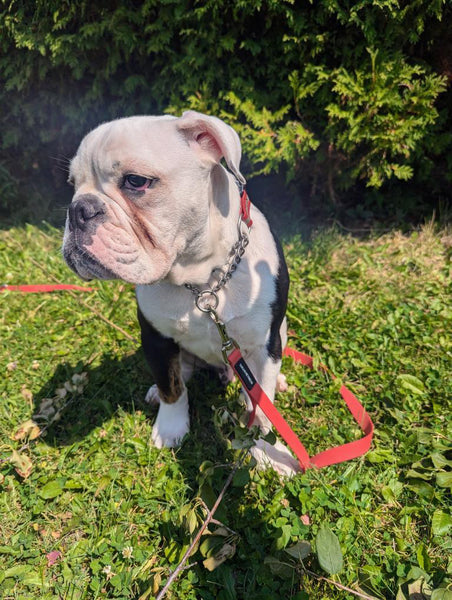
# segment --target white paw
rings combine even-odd
[[[276,392],[286,392],[288,389],[288,384],[285,376],[281,373],[279,373],[277,377],[276,388]]]
[[[168,447],[174,447],[180,444],[185,435],[189,432],[189,417],[187,392],[185,390],[177,402],[170,404],[162,402],[160,404],[158,414],[152,430],[152,441],[157,448]]]
[[[285,445],[278,440],[274,445],[268,443],[261,439],[257,439],[255,446],[250,450],[257,462],[257,467],[262,470],[271,468],[284,477],[291,477],[301,471],[298,461],[293,456]]]
[[[151,386],[146,394],[144,401],[152,406],[157,406],[161,401],[159,394],[158,388],[156,384],[155,384]]]

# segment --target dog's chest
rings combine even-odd
[[[194,300],[189,293],[181,292],[182,299],[174,294],[170,297],[165,294],[153,293],[149,290],[142,292],[137,287],[137,298],[141,311],[146,319],[164,336],[172,339],[189,352],[201,358],[210,364],[221,364],[221,344],[218,332],[215,325],[208,315],[199,311],[194,304]]]
[[[136,286],[137,300],[142,314],[161,334],[174,340],[184,349],[210,364],[219,366],[222,364],[221,339],[216,325],[209,315],[196,309],[194,296],[185,287],[174,292],[174,287],[159,284],[151,286]],[[271,302],[272,296],[268,289],[268,298],[263,299],[262,287],[259,288],[259,299],[248,297],[242,294],[236,295],[224,289],[219,294],[218,315],[226,323],[228,334],[239,342],[244,351],[265,343],[271,319]],[[252,287],[248,291],[249,295],[253,292]]]

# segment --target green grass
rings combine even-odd
[[[363,458],[281,482],[273,472],[257,473],[250,464],[238,472],[216,516],[228,529],[209,528],[215,535],[207,536],[167,596],[174,599],[349,599],[355,596],[319,578],[324,576],[352,589],[379,598],[449,600],[452,596],[452,525],[450,492],[452,484],[451,369],[451,234],[430,226],[406,236],[396,232],[359,240],[332,230],[318,233],[309,245],[294,237],[285,241],[292,282],[289,310],[290,343],[323,361],[355,391],[371,414],[376,427],[373,449]],[[65,293],[23,295],[11,292],[1,294],[0,513],[0,596],[5,599],[152,598],[178,563],[205,514],[199,497],[210,506],[221,488],[237,455],[229,439],[238,433],[232,419],[239,408],[237,384],[223,391],[207,373],[198,374],[190,385],[192,432],[178,451],[155,449],[149,441],[155,412],[142,403],[151,379],[137,343],[96,316],[94,308],[133,337],[138,337],[132,288],[117,282],[93,282],[94,292],[72,295]],[[287,358],[283,367],[291,387],[278,397],[278,405],[312,453],[360,435],[337,395],[337,385],[320,374],[297,367]],[[61,231],[30,226],[0,232],[1,283],[81,282],[67,270],[60,255]],[[315,539],[323,523],[339,538],[344,564],[339,574],[330,575],[321,568]],[[43,435],[32,441],[17,435],[18,427],[40,411]],[[202,564],[214,546],[223,547],[226,540],[231,557],[211,572]],[[314,548],[301,563],[283,550],[304,539]]]

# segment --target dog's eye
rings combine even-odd
[[[153,183],[153,179],[138,175],[133,174],[129,174],[125,176],[123,186],[127,189],[138,191],[142,191],[148,188]]]

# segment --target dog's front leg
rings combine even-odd
[[[192,372],[192,366],[187,360],[183,361],[181,350],[174,340],[163,336],[148,322],[138,307],[138,319],[140,324],[142,344],[145,355],[156,383],[149,390],[146,397],[148,401],[159,404],[158,414],[152,430],[152,440],[157,448],[178,446],[189,430],[189,411],[187,390],[185,384]]]
[[[270,467],[282,475],[289,477],[300,471],[298,462],[284,444],[278,440],[272,445],[261,438],[256,440],[256,444],[251,451],[258,464],[258,468],[266,468]],[[281,360],[276,360],[270,356],[266,347],[261,347],[255,349],[252,353],[246,356],[246,361],[251,370],[264,391],[273,403],[274,399],[275,389],[280,385],[281,377],[280,370],[281,364]],[[272,426],[270,422],[261,409],[257,408],[254,424],[259,426],[264,435],[269,432]],[[247,396],[247,403],[250,410],[252,405],[250,400]]]

